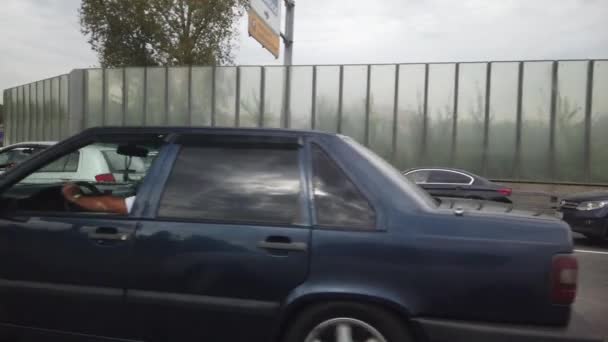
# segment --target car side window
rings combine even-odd
[[[341,228],[370,230],[375,229],[376,214],[368,201],[349,178],[319,146],[313,145],[312,149],[313,169],[313,178],[314,196],[317,224],[321,226]]]
[[[65,151],[60,155],[37,166],[36,170],[20,175],[21,179],[0,194],[0,208],[10,208],[10,212],[97,213],[126,215],[120,205],[125,204],[128,213],[131,208],[128,203],[134,203],[138,189],[148,170],[134,167],[132,165],[144,165],[143,159],[152,154],[158,154],[158,149],[164,144],[163,135],[152,134],[135,137],[128,137],[121,141],[112,135],[111,142],[94,141],[76,150]],[[119,154],[123,165],[127,166],[119,170],[112,169],[102,155],[109,151]]]
[[[261,146],[242,144],[227,144],[216,146],[185,146],[181,149],[169,178],[161,200],[158,212],[158,217],[210,221],[279,224],[288,225],[302,223],[300,199],[301,188],[299,158],[299,149],[295,146]]]
[[[75,172],[77,171],[80,154],[78,151],[69,154],[60,158],[53,162],[40,169],[38,172]]]
[[[412,181],[417,184],[422,184],[427,183],[429,177],[429,173],[431,173],[427,170],[420,170],[418,171],[414,171],[407,174],[406,177],[411,181]]]
[[[459,184],[468,184],[472,181],[471,177],[456,172],[440,170],[431,170],[427,183],[436,183]]]

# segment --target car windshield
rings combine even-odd
[[[398,170],[375,153],[370,150],[349,137],[345,136],[339,136],[343,140],[358,151],[380,171],[386,176],[404,188],[404,190],[432,207],[436,207],[439,203],[435,200],[426,192],[401,174]]]

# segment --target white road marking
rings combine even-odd
[[[596,251],[590,250],[574,249],[575,252],[583,253],[598,254],[608,255],[608,252]]]

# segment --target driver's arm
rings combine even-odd
[[[127,215],[128,211],[126,203],[124,198],[107,195],[97,196],[84,196],[78,186],[71,183],[63,185],[62,192],[66,200],[79,206],[89,211],[113,213]]]

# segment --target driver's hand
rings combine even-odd
[[[62,189],[62,193],[63,195],[68,201],[73,202],[82,195],[82,191],[81,191],[80,187],[73,183],[65,183]]]

